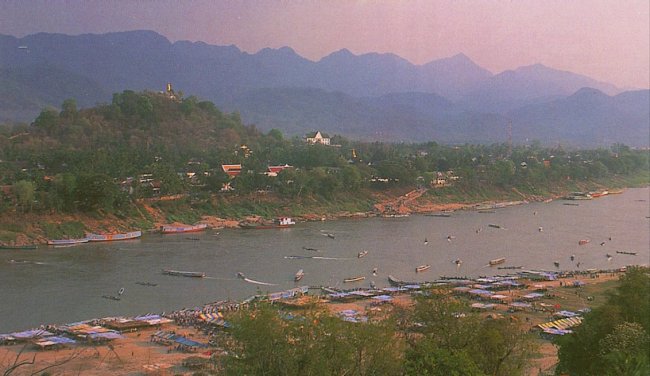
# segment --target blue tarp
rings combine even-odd
[[[100,338],[111,339],[120,339],[125,338],[125,337],[118,333],[114,332],[105,332],[103,333],[93,333],[88,336],[92,339]]]
[[[509,306],[524,308],[529,308],[533,306],[529,303],[519,302],[513,302],[509,304],[511,305]]]
[[[53,337],[48,337],[44,339],[46,340],[57,344],[76,343],[76,341],[72,339],[65,337],[55,336],[51,336]]]
[[[177,343],[191,347],[208,347],[206,344],[200,343],[189,339],[184,337],[175,337],[174,340]]]
[[[54,334],[44,330],[27,330],[27,331],[11,333],[10,335],[15,338],[19,339],[34,338],[50,336]]]
[[[568,311],[559,311],[554,313],[554,315],[558,316],[567,317],[572,317],[579,316],[579,314],[574,312]]]
[[[374,299],[380,301],[387,302],[392,300],[392,297],[388,295],[377,295],[379,296],[375,296],[371,299]]]

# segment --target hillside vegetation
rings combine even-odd
[[[112,225],[103,229],[148,228],[159,222],[195,222],[205,215],[239,219],[251,215],[273,216],[368,212],[380,198],[388,199],[418,188],[429,190],[420,200],[442,203],[465,202],[556,195],[569,190],[595,189],[600,184],[613,185],[648,184],[648,154],[617,143],[608,149],[574,150],[541,147],[539,143],[513,147],[503,144],[485,145],[445,146],[432,142],[416,144],[397,144],[352,142],[340,136],[331,136],[331,145],[310,145],[298,136],[287,140],[278,129],[263,133],[252,126],[243,125],[238,113],[224,113],[210,102],[168,93],[124,91],[113,95],[111,103],[79,111],[74,100],[64,100],[61,111],[44,109],[33,123],[2,130],[0,136],[1,229],[0,242],[11,243],[17,241],[20,234],[30,234],[31,241],[53,236],[68,236],[98,227],[93,221],[110,219]],[[222,164],[241,165],[241,172],[237,177],[227,176]],[[273,176],[268,166],[289,166]],[[159,200],[173,195],[176,201]],[[395,206],[383,210],[403,210]],[[67,222],[80,224],[60,227]]]

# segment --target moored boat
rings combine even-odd
[[[197,224],[199,225],[185,226],[161,226],[161,233],[166,234],[180,233],[197,232],[205,230],[209,226],[206,224]]]
[[[599,192],[590,192],[590,195],[594,198],[596,198],[604,196],[609,194],[610,193],[606,190]]]
[[[506,259],[504,258],[496,258],[498,259],[493,259],[489,261],[489,265],[491,265],[491,266],[500,264],[505,263]]]
[[[18,245],[14,246],[10,245],[0,245],[0,249],[15,250],[32,250],[37,249],[37,245]]]
[[[73,245],[85,243],[89,242],[89,238],[80,238],[78,239],[66,239],[48,240],[47,243],[49,245],[59,246],[64,245]]]
[[[243,222],[238,225],[244,229],[262,229],[283,228],[287,228],[292,226],[296,224],[290,217],[281,217],[276,220],[269,222],[268,221],[258,222]]]
[[[135,239],[141,237],[142,233],[141,231],[135,231],[133,232],[117,234],[88,234],[87,237],[88,241],[92,242],[107,241],[115,241]]]
[[[353,277],[347,278],[343,280],[345,283],[356,282],[360,281],[365,280],[366,277],[364,276],[356,276],[358,277]]]
[[[637,253],[636,252],[620,251],[616,251],[617,254],[633,255],[637,255]]]
[[[573,192],[568,195],[564,197],[564,199],[569,200],[590,200],[593,198],[591,194],[584,192]]]
[[[431,265],[425,264],[427,265],[421,265],[416,267],[415,270],[417,272],[422,272],[431,268]]]
[[[299,281],[303,278],[305,273],[304,273],[303,269],[301,269],[297,271],[294,277],[294,281]]]
[[[591,241],[588,239],[583,239],[579,240],[578,244],[581,245],[585,245],[589,243]]]
[[[358,254],[358,258],[361,258],[367,255],[368,253],[368,251],[364,251],[366,250],[359,252]]]
[[[201,278],[205,277],[205,273],[201,272],[183,271],[165,269],[167,270],[163,270],[163,274],[175,276],[192,277],[197,278]]]

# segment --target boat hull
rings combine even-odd
[[[88,241],[92,242],[111,241],[129,240],[138,238],[142,235],[141,231],[136,231],[127,233],[119,234],[89,234],[87,237]]]
[[[47,243],[49,245],[72,245],[85,243],[89,242],[89,238],[82,238],[80,239],[68,239],[48,240]]]
[[[205,273],[201,272],[182,271],[172,270],[163,270],[163,274],[165,274],[175,276],[191,277],[196,278],[201,278],[205,277]]]
[[[182,226],[178,227],[174,226],[162,226],[161,229],[161,233],[166,234],[185,233],[198,232],[203,231],[207,228],[207,224],[198,224],[200,225],[188,226]]]

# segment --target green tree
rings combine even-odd
[[[559,361],[556,373],[567,373],[574,375],[650,374],[650,351],[647,345],[650,320],[650,276],[647,268],[637,267],[630,267],[625,275],[621,277],[620,282],[614,293],[609,296],[606,303],[586,315],[581,325],[571,334],[563,336],[557,339]],[[624,370],[631,373],[618,373]]]
[[[36,187],[35,189],[35,184],[31,181],[24,180],[20,180],[13,185],[13,193],[16,197],[17,203],[22,209],[24,211],[31,211],[34,202]]]

